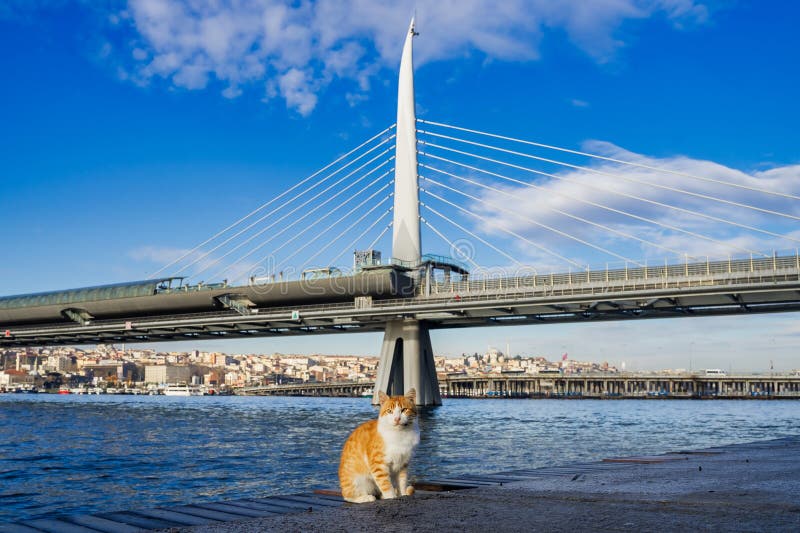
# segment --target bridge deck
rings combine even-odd
[[[232,338],[254,336],[278,336],[373,331],[382,331],[387,321],[402,318],[425,320],[431,329],[494,325],[539,324],[573,321],[588,321],[800,311],[800,257],[793,255],[749,260],[691,263],[661,267],[593,271],[544,276],[537,275],[433,284],[428,288],[419,284],[415,296],[374,300],[365,296],[333,303],[258,307],[245,314],[234,309],[180,314],[169,313],[78,323],[58,323],[8,327],[0,340],[0,347],[51,344],[97,343]]]

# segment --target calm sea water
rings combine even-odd
[[[85,513],[258,496],[337,486],[338,453],[347,435],[359,423],[377,415],[366,399],[281,398],[269,397],[175,397],[22,395],[0,394],[0,522],[65,514]],[[422,441],[412,467],[412,479],[462,473],[486,473],[510,468],[533,467],[601,459],[610,456],[666,452],[800,434],[800,401],[674,401],[462,400],[448,399],[443,406],[421,414]]]

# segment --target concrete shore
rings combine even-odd
[[[800,436],[783,439],[642,458],[626,458],[619,462],[606,462],[553,469],[508,471],[496,476],[505,483],[466,490],[418,494],[413,497],[292,514],[181,529],[186,532],[204,533],[274,531],[346,532],[361,531],[422,532],[429,531],[667,531],[690,530],[739,531],[800,531]]]
[[[477,473],[453,479],[427,479],[415,483],[419,490],[415,496],[366,504],[348,504],[331,494],[309,493],[183,505],[153,509],[102,512],[94,515],[54,517],[0,525],[0,533],[133,533],[150,530],[202,533],[228,533],[270,531],[349,532],[518,531],[669,531],[692,530],[737,531],[800,531],[800,435],[780,439],[644,457],[607,458],[599,462],[528,469],[524,467],[494,474]]]

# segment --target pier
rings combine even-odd
[[[440,392],[443,397],[456,398],[553,398],[576,399],[800,399],[800,375],[705,375],[692,373],[667,375],[624,374],[526,375],[488,374],[474,376],[460,375],[439,377]],[[354,397],[369,393],[375,387],[373,382],[336,382],[310,383],[275,385],[240,388],[235,393],[242,395]]]

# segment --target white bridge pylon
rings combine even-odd
[[[393,258],[416,265],[421,261],[421,246],[416,124],[413,67],[413,38],[416,34],[413,18],[404,43],[400,66],[399,75],[396,141],[392,254]],[[399,319],[388,321],[382,345],[373,400],[373,404],[379,404],[378,396],[380,391],[393,395],[404,394],[408,389],[415,388],[417,405],[441,405],[441,399],[428,329],[424,321]]]

